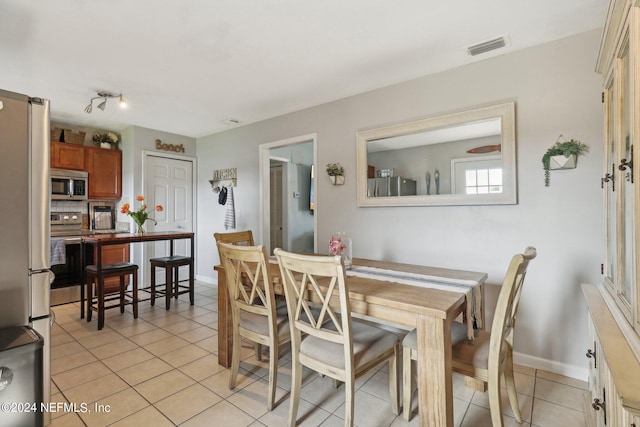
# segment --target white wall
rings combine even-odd
[[[214,168],[238,167],[237,209],[239,229],[250,228],[260,237],[260,200],[258,166],[258,145],[268,142],[318,132],[318,164],[317,195],[318,237],[320,251],[326,253],[325,242],[334,231],[347,231],[353,239],[353,256],[489,272],[487,318],[491,319],[497,293],[512,254],[531,244],[538,249],[538,258],[531,264],[521,302],[515,348],[520,363],[586,379],[586,363],[584,352],[587,347],[586,308],[580,289],[580,282],[594,283],[600,280],[599,267],[603,259],[601,191],[602,133],[601,77],[594,72],[601,31],[593,31],[583,34],[341,100],[214,135],[198,139],[199,183],[205,183]],[[356,132],[361,129],[503,100],[516,100],[518,188],[518,205],[497,206],[358,208],[356,202]],[[203,184],[198,191],[198,277],[215,282],[213,267],[219,262],[212,234],[222,230],[223,211],[216,208],[215,195]],[[560,134],[586,143],[592,150],[578,160],[578,169],[552,172],[550,187],[545,189],[541,161],[544,151],[555,142]],[[339,162],[346,168],[346,185],[332,187],[322,167],[330,162]]]

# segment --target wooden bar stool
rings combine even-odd
[[[120,307],[120,312],[124,314],[124,306],[128,304],[133,304],[133,310],[134,318],[138,318],[138,282],[137,277],[138,265],[126,262],[118,262],[116,263],[103,265],[99,275],[96,265],[90,265],[86,267],[87,283],[86,281],[87,299],[87,321],[91,322],[93,310],[98,312],[98,331],[104,328],[104,313],[106,309]],[[104,280],[111,277],[120,277],[120,283],[119,296],[111,296],[105,299]],[[133,276],[131,295],[128,295],[125,288],[125,278],[129,275]],[[105,302],[113,301],[118,300],[117,304],[105,305]],[[96,301],[94,301],[94,282],[96,285]]]
[[[194,283],[193,258],[185,256],[167,256],[167,257],[150,258],[151,272],[151,306],[155,304],[156,293],[165,295],[166,310],[170,310],[170,302],[172,295],[176,300],[180,294],[189,293],[190,304],[194,306]],[[155,271],[156,267],[165,268],[165,289],[156,291],[156,276]],[[189,281],[188,285],[179,285],[179,266],[189,266]]]

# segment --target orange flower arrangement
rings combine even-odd
[[[136,197],[136,201],[142,202],[141,206],[137,211],[132,211],[129,203],[125,203],[121,208],[120,213],[130,215],[134,221],[137,225],[137,230],[139,233],[143,232],[142,225],[148,220],[152,220],[157,226],[157,222],[154,218],[149,218],[149,213],[147,210],[147,206],[144,202],[145,198],[141,195]],[[155,207],[155,211],[160,212],[164,210],[160,204]]]

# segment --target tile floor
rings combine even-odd
[[[152,308],[147,301],[141,303],[137,321],[129,311],[121,315],[117,309],[107,310],[105,329],[96,331],[96,318],[90,324],[79,318],[78,304],[55,306],[56,322],[52,330],[52,402],[75,404],[76,412],[70,404],[52,415],[52,427],[70,426],[226,426],[285,426],[289,404],[290,355],[282,356],[278,379],[277,407],[272,412],[266,411],[266,398],[268,369],[264,362],[255,361],[252,347],[245,345],[237,389],[228,390],[228,371],[217,364],[217,290],[216,286],[196,282],[196,306],[190,306],[185,294],[166,311],[162,300]],[[585,425],[582,403],[587,383],[533,369],[519,367],[516,377],[523,422],[517,425],[507,402],[505,406],[505,426],[544,427],[569,427]],[[334,389],[331,380],[305,371],[299,414],[299,426],[343,426],[344,395],[342,388]],[[391,413],[388,395],[386,365],[364,376],[356,383],[355,424],[361,427],[418,425],[417,415],[408,423]],[[465,427],[491,426],[486,393],[475,392],[463,386],[463,377],[454,374],[454,409],[456,426]]]

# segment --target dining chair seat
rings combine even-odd
[[[452,345],[459,343],[468,339],[468,329],[466,325],[462,323],[458,322],[452,322],[451,331],[451,337]],[[404,338],[402,343],[403,347],[416,351],[417,351],[417,329],[412,329]],[[476,335],[480,331],[476,331]]]
[[[260,335],[268,336],[269,332],[269,324],[265,320],[265,316],[248,312],[242,312],[240,315],[239,327],[247,331]],[[282,338],[286,338],[290,333],[288,318],[288,315],[286,311],[282,312],[277,311],[275,316],[276,326],[276,336]]]

